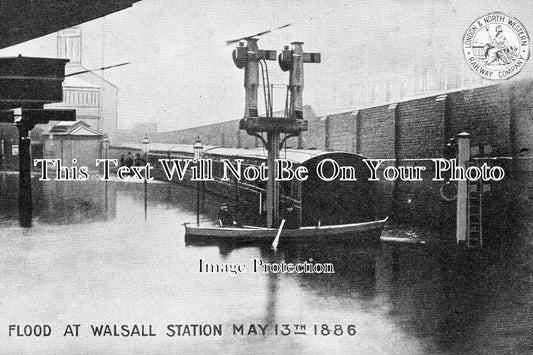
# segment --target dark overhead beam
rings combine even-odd
[[[139,0],[2,0],[0,3],[0,48],[8,47],[36,38],[87,22],[130,7]]]

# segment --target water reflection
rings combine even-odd
[[[276,251],[267,246],[234,248],[227,245],[185,245],[183,223],[195,221],[196,191],[170,184],[148,184],[146,196],[143,183],[89,181],[76,183],[34,181],[34,225],[31,230],[18,227],[16,210],[13,206],[17,196],[17,176],[0,174],[0,227],[2,231],[0,254],[0,282],[5,290],[0,296],[0,327],[5,329],[7,324],[27,321],[56,324],[75,321],[83,324],[141,322],[153,324],[160,336],[150,340],[107,339],[105,351],[118,353],[158,351],[164,353],[186,352],[191,353],[265,353],[323,353],[406,354],[531,353],[533,289],[531,175],[518,179],[514,223],[507,228],[515,231],[505,237],[516,242],[492,251],[463,251],[452,248],[426,245],[363,245],[305,244],[284,246]],[[230,332],[233,323],[307,324],[309,334],[313,324],[356,324],[358,335],[337,337],[307,336],[240,338],[230,334],[220,339],[190,338],[173,339],[164,336],[166,323],[220,323]],[[214,263],[250,263],[256,257],[269,263],[332,262],[336,274],[302,274],[248,273],[233,277],[225,274],[199,274],[198,258]],[[8,353],[17,353],[26,348],[38,348],[51,353],[59,347],[75,350],[75,340],[62,338],[46,343],[30,340],[23,343],[0,337],[0,346]],[[201,201],[202,219],[213,219],[222,200],[205,195]],[[88,337],[83,340],[88,352],[103,351],[98,339]]]
[[[116,215],[116,188],[109,188],[109,182],[96,181],[78,182],[65,182],[51,181],[40,184],[40,195],[35,196],[36,203],[38,207],[36,213],[42,223],[53,224],[78,224],[99,221],[104,221]]]

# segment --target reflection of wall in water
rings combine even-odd
[[[487,244],[500,248],[516,245],[521,245],[525,242],[531,244],[533,243],[533,168],[533,158],[528,158],[524,159],[515,157],[512,162],[497,160],[497,164],[505,168],[506,172],[506,177],[500,182],[490,184],[490,191],[483,195],[483,216],[484,240]],[[531,166],[524,166],[524,162]]]
[[[297,279],[302,287],[311,289],[318,294],[323,294],[325,298],[330,296],[351,298],[369,302],[374,298],[376,285],[375,272],[376,255],[379,251],[379,245],[373,244],[368,245],[344,243],[325,245],[321,243],[315,244],[284,244],[281,253],[272,254],[270,248],[262,252],[262,257],[265,262],[271,262],[302,263],[306,261],[314,263],[333,263],[335,274],[290,274]]]
[[[407,333],[415,336],[428,346],[427,353],[515,353],[529,353],[525,351],[516,351],[518,344],[526,344],[530,336],[530,332],[524,331],[524,327],[530,327],[529,306],[533,295],[530,280],[532,270],[531,262],[510,253],[486,250],[482,253],[474,253],[470,250],[457,250],[453,248],[436,248],[423,245],[415,247],[411,246],[383,245],[376,259],[376,295],[374,304],[380,306],[379,310],[392,320]],[[530,261],[531,248],[524,252]]]
[[[84,222],[101,221],[116,217],[116,189],[109,183],[105,183],[99,180],[74,182],[63,182],[51,180],[53,181],[42,181],[42,200],[38,205],[41,210],[37,212],[41,220],[51,224],[75,224]]]
[[[515,173],[512,180],[513,195],[512,212],[513,217],[512,226],[514,230],[514,234],[518,239],[519,244],[525,242],[530,245],[533,245],[533,171],[525,171]]]
[[[8,174],[2,173],[0,176],[0,217],[2,218],[11,219],[18,218],[18,213],[17,209],[18,205],[18,174]]]
[[[429,250],[424,247],[410,246],[382,245],[380,254],[376,257],[376,297],[381,301],[379,304],[385,313],[389,317],[402,329],[411,335],[435,336],[441,326],[442,314],[446,312],[446,297],[443,293],[443,285],[442,266],[440,262],[438,252]]]

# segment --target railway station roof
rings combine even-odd
[[[57,123],[47,132],[42,135],[51,136],[96,136],[100,137],[104,135],[100,132],[92,128],[86,123],[82,121],[68,121]]]
[[[224,157],[236,157],[246,159],[267,159],[267,151],[262,148],[225,148],[207,145],[203,147],[203,152],[212,155]],[[296,163],[302,163],[314,157],[332,152],[320,150],[288,149],[282,149],[279,154],[279,159],[286,159]],[[177,153],[194,154],[193,145],[191,144],[177,144],[155,143],[150,143],[150,153],[176,154]],[[137,150],[142,150],[142,144],[140,143],[127,143],[113,144],[113,148],[127,148]]]
[[[236,156],[246,158],[254,158],[267,159],[267,153],[266,149],[260,148],[251,148],[247,149],[237,148],[212,148],[208,153],[213,155],[228,156]],[[315,156],[325,153],[324,151],[316,150],[288,149],[282,149],[279,154],[279,159],[286,159],[297,163],[301,163]],[[211,148],[208,147],[204,147],[204,152]]]
[[[130,7],[140,0],[25,0],[23,1],[1,1],[0,7],[0,48],[8,47],[64,29],[84,23]]]

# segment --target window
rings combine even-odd
[[[421,91],[424,92],[428,91],[428,68],[422,68],[421,75]]]
[[[400,84],[400,98],[403,99],[407,94],[407,85],[406,83],[402,81]]]
[[[81,30],[78,28],[73,28],[65,30],[59,32],[57,38],[57,54],[58,58],[64,58],[69,59],[71,64],[81,64]]]
[[[416,87],[417,92],[426,92],[428,91],[428,87],[429,69],[426,67],[417,67],[415,71]]]
[[[85,91],[69,89],[65,89],[63,96],[63,102],[73,105],[88,106],[98,106],[99,94],[97,91]]]
[[[385,102],[390,102],[392,98],[392,84],[391,82],[387,82],[386,85]]]
[[[446,74],[447,76],[446,80],[447,84],[447,89],[454,89],[460,87],[460,72],[458,67],[453,65],[449,65],[447,69],[448,69]]]

